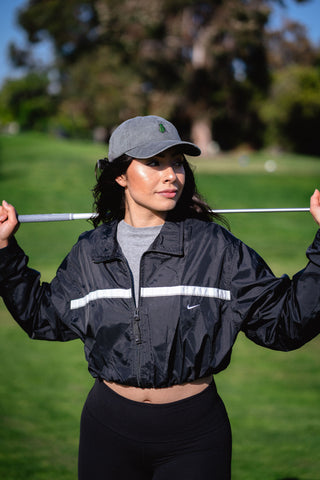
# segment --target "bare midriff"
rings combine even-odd
[[[208,376],[191,382],[172,386],[165,388],[142,388],[123,385],[116,383],[103,380],[106,385],[118,394],[128,399],[139,402],[156,404],[169,403],[181,400],[202,392],[212,381],[212,376]]]

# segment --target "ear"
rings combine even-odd
[[[126,177],[125,174],[123,174],[115,178],[115,181],[122,187],[126,187],[127,183],[126,181]]]

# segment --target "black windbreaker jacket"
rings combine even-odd
[[[139,304],[135,305],[129,267],[116,240],[117,222],[106,224],[83,234],[61,265],[52,283],[40,283],[40,274],[26,266],[28,259],[13,239],[8,247],[0,251],[0,292],[11,314],[31,338],[63,341],[79,338],[84,342],[86,358],[92,375],[123,384],[144,387],[165,387],[186,382],[221,371],[229,364],[232,347],[240,329],[255,343],[272,349],[291,350],[300,347],[320,332],[320,230],[307,252],[309,264],[291,280],[286,276],[276,278],[260,256],[219,225],[190,219],[180,222],[166,222],[157,238],[141,259]]]

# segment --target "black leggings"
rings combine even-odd
[[[223,403],[218,394],[214,383],[208,386],[203,392],[179,401],[165,404],[152,404],[132,401],[120,396],[104,384],[101,380],[97,380],[89,394],[82,412],[79,453],[79,480],[225,480],[229,480],[231,476],[231,432],[228,417]]]

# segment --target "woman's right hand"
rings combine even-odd
[[[17,214],[15,208],[4,200],[0,206],[0,248],[5,248],[8,244],[10,237],[17,231],[19,227],[19,223],[17,218]]]

